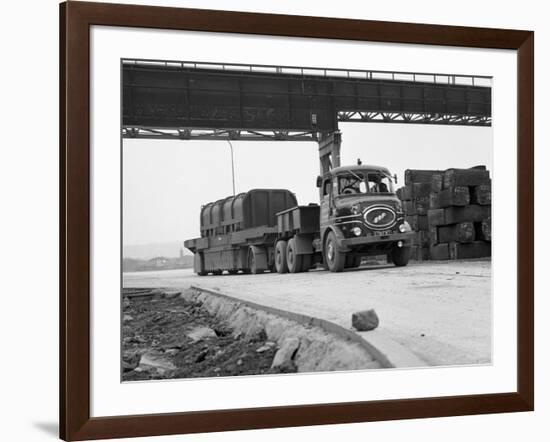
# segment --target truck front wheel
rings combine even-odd
[[[284,273],[288,272],[288,268],[286,258],[286,251],[287,245],[286,241],[281,240],[277,242],[275,250],[275,268],[278,273]]]
[[[340,272],[344,269],[346,260],[346,254],[342,252],[338,249],[338,245],[336,239],[336,235],[331,231],[328,235],[325,244],[324,255],[325,253],[325,259],[328,269],[332,272]]]
[[[393,262],[395,266],[406,266],[409,261],[411,253],[411,247],[394,247],[391,253],[391,257]]]

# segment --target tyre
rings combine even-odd
[[[308,272],[310,269],[312,265],[312,255],[302,255],[302,267],[301,271],[304,272]]]
[[[278,273],[284,273],[288,272],[288,268],[286,258],[286,251],[287,245],[286,241],[281,240],[277,242],[275,250],[275,268]]]
[[[238,270],[234,269],[230,270],[227,272],[231,275],[234,275],[238,273]]]
[[[293,238],[288,241],[286,252],[286,260],[289,273],[297,273],[302,271],[302,255],[298,255],[296,252],[296,248],[295,239]]]
[[[254,253],[252,249],[250,249],[248,253],[248,267],[250,271],[250,273],[254,274],[258,274],[264,272],[258,268]]]
[[[331,231],[328,235],[325,242],[325,250],[324,248],[325,260],[329,271],[334,272],[340,272],[344,269],[346,260],[346,254],[340,251],[336,239],[336,235]]]
[[[212,274],[216,276],[218,276],[222,274],[223,272],[223,270],[216,270],[212,271]]]
[[[406,266],[408,263],[410,258],[411,252],[411,248],[409,247],[396,247],[392,250],[391,257],[393,262],[395,266]]]

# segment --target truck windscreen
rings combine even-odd
[[[392,193],[394,193],[393,182],[390,176],[377,172],[373,172],[361,173],[355,172],[352,174],[338,176],[338,187],[340,195],[359,194]]]

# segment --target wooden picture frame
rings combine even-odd
[[[71,1],[60,5],[60,397],[60,438],[67,440],[110,438],[343,423],[533,410],[534,404],[534,199],[534,33],[529,31],[508,30],[279,15],[81,2]],[[308,405],[131,416],[90,417],[90,107],[89,95],[90,75],[90,29],[91,25],[221,32],[298,37],[338,39],[394,43],[407,43],[516,50],[518,57],[517,135],[518,183],[517,241],[518,245],[517,290],[517,391],[492,394]]]

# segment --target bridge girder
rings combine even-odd
[[[491,86],[475,84],[481,77],[444,76],[433,74],[382,73],[387,76],[378,78],[376,71],[339,71],[331,76],[330,71],[319,69],[293,68],[242,66],[230,69],[223,65],[204,64],[133,61],[122,61],[123,94],[122,136],[126,138],[189,139],[298,140],[311,142],[315,133],[330,133],[338,130],[338,122],[368,122],[484,126],[491,126]],[[472,84],[457,84],[465,78]],[[433,81],[427,81],[432,74]]]

